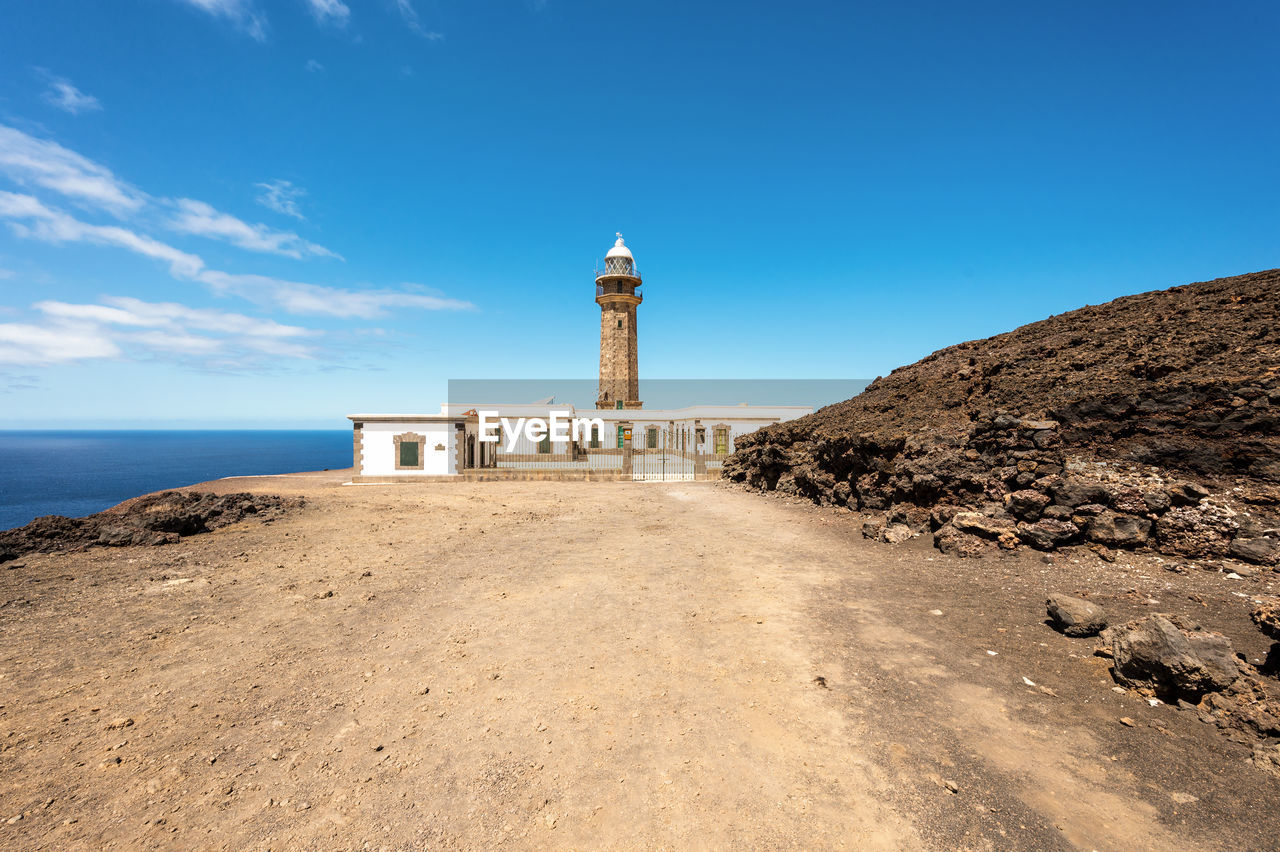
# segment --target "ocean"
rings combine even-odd
[[[23,525],[39,516],[53,514],[79,516],[95,513],[139,494],[237,475],[261,475],[351,467],[351,431],[235,431],[0,431],[0,530]]]

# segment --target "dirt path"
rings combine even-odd
[[[1265,848],[1279,818],[1256,805],[1275,800],[1277,787],[1190,715],[1163,708],[1165,734],[1116,726],[1118,715],[1142,717],[1140,701],[1111,693],[1088,645],[1071,644],[1021,613],[1039,578],[996,601],[955,564],[921,546],[893,550],[851,537],[851,520],[706,484],[500,483],[341,487],[332,475],[215,482],[213,489],[305,494],[308,507],[270,525],[245,523],[170,546],[24,558],[22,567],[0,572],[1,843],[7,848],[574,848]],[[1024,685],[1021,675],[1051,666],[1058,698]],[[992,602],[961,620],[950,615],[972,593]],[[1163,751],[1185,775],[1172,783],[1150,760]]]

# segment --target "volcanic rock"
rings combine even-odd
[[[1134,548],[1146,544],[1151,532],[1152,524],[1150,520],[1108,511],[1104,511],[1089,519],[1085,526],[1084,535],[1090,541],[1110,547]]]
[[[92,546],[162,545],[176,542],[182,537],[210,531],[250,517],[272,518],[303,503],[302,499],[244,493],[221,495],[205,492],[168,491],[136,498],[96,514],[81,518],[44,515],[23,527],[0,531],[0,562],[14,560],[27,553],[77,550]]]
[[[882,534],[882,540],[891,544],[898,544],[915,536],[915,534],[910,527],[904,524],[898,523],[887,526]]]
[[[1185,627],[1166,616],[1157,614],[1105,630],[1102,638],[1108,642],[1115,662],[1114,671],[1117,681],[1130,687],[1147,687],[1159,695],[1180,698],[1194,697],[1226,689],[1239,678],[1240,673],[1230,641],[1220,634],[1200,631],[1191,623]]]
[[[1280,641],[1280,598],[1273,598],[1254,609],[1251,614],[1251,619],[1263,633],[1273,639]]]
[[[1080,637],[1095,635],[1107,626],[1107,618],[1102,608],[1096,604],[1084,599],[1066,595],[1056,594],[1049,597],[1046,602],[1047,612],[1055,627],[1067,636]]]
[[[1053,499],[1057,504],[1069,507],[1077,507],[1089,504],[1094,504],[1104,507],[1111,501],[1111,495],[1107,488],[1099,483],[1080,479],[1071,479],[1056,485],[1051,491]]]
[[[934,544],[940,551],[963,558],[969,558],[983,556],[991,550],[989,542],[981,537],[960,531],[950,523],[946,523],[934,532]]]
[[[1253,538],[1237,537],[1231,541],[1228,549],[1231,556],[1241,560],[1260,565],[1276,565],[1280,558],[1280,539],[1273,538],[1268,536],[1261,536]]]
[[[862,510],[883,509],[896,504],[1003,507],[981,512],[1031,523],[1044,519],[1072,521],[1082,507],[1095,506],[1092,539],[1116,547],[1150,546],[1173,555],[1226,557],[1234,538],[1255,539],[1230,512],[1256,514],[1262,529],[1280,527],[1280,500],[1216,507],[1210,493],[1241,500],[1248,495],[1273,493],[1280,484],[1280,343],[1280,269],[1136,295],[1058,315],[991,338],[951,346],[875,380],[857,397],[735,439],[735,453],[724,462],[724,477],[753,486]],[[957,534],[1001,540],[989,523],[966,518],[945,533],[935,520],[935,540],[968,551]],[[1236,546],[1241,553],[1256,553],[1267,544],[1247,540]],[[1035,514],[1040,500],[1025,492],[1037,493],[1054,501]]]
[[[1008,512],[1015,517],[1025,521],[1034,521],[1040,518],[1043,511],[1051,502],[1051,498],[1047,495],[1035,490],[1023,489],[1009,495],[1007,507]]]
[[[1231,540],[1240,527],[1234,512],[1226,507],[1209,503],[1196,506],[1185,506],[1173,508],[1160,517],[1155,527],[1156,539],[1163,551],[1193,557],[1222,557],[1228,554]]]
[[[1018,525],[1017,532],[1020,539],[1034,548],[1040,550],[1051,550],[1072,542],[1079,536],[1080,530],[1076,525],[1068,521],[1045,518],[1031,524],[1023,523]]]
[[[1260,743],[1254,746],[1252,758],[1253,764],[1261,770],[1280,778],[1280,742],[1273,742],[1269,743]]]
[[[1004,534],[1014,532],[1016,528],[1013,522],[989,517],[977,512],[959,512],[952,517],[951,524],[957,530],[990,539],[996,539]]]

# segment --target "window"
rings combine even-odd
[[[616,402],[615,409],[620,410],[624,408],[624,403],[621,399]]]
[[[617,448],[622,449],[624,446],[624,442],[625,430],[623,426],[617,426]]]
[[[424,435],[410,432],[393,436],[393,458],[395,470],[423,470],[426,439]]]
[[[714,453],[718,455],[723,455],[729,453],[729,431],[728,427],[716,427],[713,432],[714,448]]]
[[[601,428],[598,424],[591,427],[591,435],[589,445],[590,449],[599,449],[601,446]]]
[[[551,439],[549,433],[539,441],[537,453],[542,454],[551,454]]]
[[[623,327],[623,322],[620,318],[617,321],[617,328],[620,329]]]
[[[658,445],[658,439],[659,431],[657,426],[649,426],[646,430],[646,447],[649,449],[656,449]]]
[[[415,442],[403,442],[399,444],[399,465],[402,467],[417,467],[419,464],[419,445]]]

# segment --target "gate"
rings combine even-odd
[[[729,450],[727,439],[719,446],[713,446],[703,430],[688,424],[670,423],[664,426],[653,424],[643,427],[633,441],[632,458],[632,479],[642,481],[683,481],[718,478],[725,458]]]

